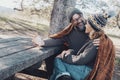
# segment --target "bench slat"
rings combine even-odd
[[[30,66],[31,66],[36,63],[43,60],[44,59],[51,55],[53,55],[55,48],[52,48],[47,50],[41,51],[37,48],[34,48],[27,50],[20,52],[19,52],[16,54],[11,55],[1,58],[0,59],[0,78],[3,79],[4,79],[16,73],[17,72],[22,70]]]
[[[31,39],[18,39],[20,40],[11,41],[3,43],[1,44],[0,42],[0,49],[3,48],[14,46],[24,44],[29,42],[31,45]]]
[[[3,43],[11,41],[15,41],[23,38],[19,37],[16,37],[18,38],[14,38],[4,39],[0,39],[0,43]]]
[[[29,49],[34,47],[32,43],[28,42],[30,43],[19,44],[21,45],[16,45],[4,48],[0,49],[0,58],[13,54],[14,54],[21,51]]]
[[[40,62],[50,56],[54,54],[56,50],[56,48],[55,47],[51,48],[50,47],[48,48],[44,48],[43,50],[39,50],[39,48],[32,45],[34,44],[32,43],[31,39],[18,37],[18,38],[1,39],[0,40],[0,79],[3,80],[22,70],[27,68],[39,62]]]

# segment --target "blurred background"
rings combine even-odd
[[[4,34],[8,34],[10,33],[14,35],[26,35],[30,32],[31,35],[33,31],[34,32],[37,32],[41,34],[47,34],[48,30],[49,32],[49,28],[51,13],[53,7],[54,1],[55,0],[8,0],[0,0],[0,32]],[[114,9],[117,15],[108,22],[113,24],[108,25],[107,29],[108,28],[112,28],[107,30],[106,30],[108,34],[112,32],[112,34],[110,35],[114,35],[118,36],[120,35],[119,31],[120,27],[120,0],[115,0],[117,1],[111,0],[78,0],[76,1],[76,5],[75,7],[79,9],[84,13],[84,17],[87,18],[88,15],[91,14],[97,13],[104,10]],[[114,32],[113,34],[113,30]]]

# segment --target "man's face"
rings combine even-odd
[[[85,20],[83,16],[81,14],[81,16],[78,14],[74,14],[72,18],[73,20],[73,22],[77,23],[76,26],[77,27],[81,30],[81,31],[85,29],[85,23],[84,25],[85,21]]]

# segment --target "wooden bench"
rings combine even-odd
[[[13,75],[18,72],[31,66],[37,63],[38,62],[39,62],[54,54],[55,53],[54,51],[58,48],[53,47],[48,49],[49,48],[47,48],[40,50],[40,48],[38,47],[33,46],[32,42],[30,38],[24,38],[18,37],[16,38],[0,39],[0,80],[3,80]]]

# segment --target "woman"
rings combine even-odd
[[[51,75],[51,80],[65,80],[63,77],[60,76],[66,75],[71,77],[71,79],[70,78],[68,79],[67,80],[100,80],[110,80],[112,79],[113,69],[114,68],[115,52],[114,47],[112,42],[107,35],[105,35],[103,30],[101,29],[106,25],[107,21],[107,17],[108,18],[112,16],[107,14],[101,15],[103,14],[96,14],[98,15],[94,15],[89,18],[88,19],[86,26],[86,28],[85,32],[88,33],[91,40],[82,47],[75,55],[74,50],[70,49],[61,53],[62,54],[58,55],[56,59],[55,58],[54,72],[52,76]],[[100,44],[98,50],[97,47],[92,44],[93,40],[97,38],[100,38]],[[87,59],[88,58],[90,59]]]

